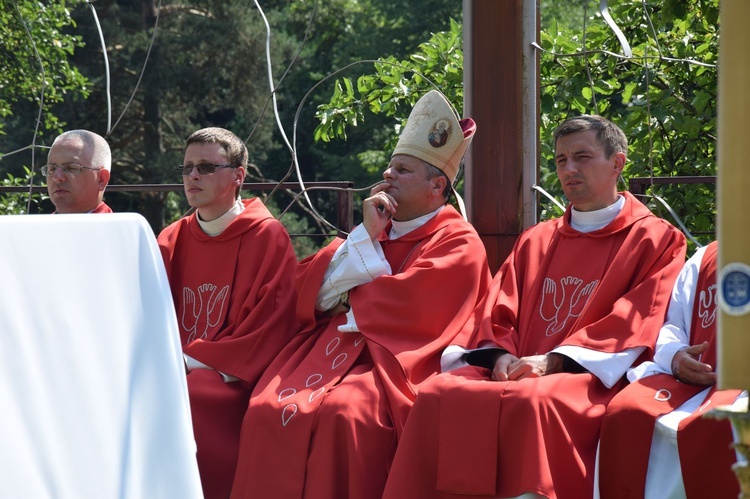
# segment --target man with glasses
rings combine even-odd
[[[97,134],[86,130],[74,130],[65,132],[56,138],[48,154],[48,164],[41,168],[42,175],[46,177],[48,193],[52,202],[55,206],[55,213],[61,214],[82,213],[112,213],[111,208],[103,202],[103,195],[110,178],[111,164],[111,153],[109,145],[104,138]]]
[[[241,425],[251,391],[260,375],[297,329],[294,311],[296,297],[293,282],[296,260],[286,229],[270,214],[259,198],[241,200],[239,194],[246,172],[248,153],[244,144],[233,132],[220,128],[205,128],[194,133],[187,139],[184,162],[176,168],[182,174],[187,201],[196,211],[165,228],[158,238],[174,299],[188,375],[187,380],[203,490],[205,498],[228,497],[235,469]]]

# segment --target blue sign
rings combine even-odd
[[[722,268],[720,279],[720,305],[725,312],[730,315],[743,315],[750,311],[750,266],[742,263],[731,263]]]

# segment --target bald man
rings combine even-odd
[[[104,138],[97,134],[86,130],[71,130],[63,133],[55,139],[48,155],[48,164],[42,167],[41,172],[46,177],[48,193],[55,207],[55,213],[61,214],[80,213],[112,213],[111,208],[103,202],[104,191],[110,179],[111,163],[111,153],[109,145]]]

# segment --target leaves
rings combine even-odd
[[[0,195],[0,215],[22,214],[26,213],[27,207],[28,193],[6,193]],[[0,180],[0,185],[5,187],[18,186],[26,186],[31,185],[31,172],[28,168],[24,168],[25,173],[23,177],[17,177],[9,173],[5,178]],[[48,197],[46,194],[36,193],[31,195],[31,201],[32,205],[36,205]]]
[[[316,113],[319,123],[315,131],[315,139],[327,142],[336,139],[345,139],[347,126],[355,126],[365,120],[365,112],[396,117],[400,126],[404,123],[405,117],[418,98],[435,85],[460,109],[463,101],[462,79],[463,75],[463,53],[461,49],[462,29],[458,22],[451,20],[450,31],[434,33],[429,40],[419,45],[419,49],[406,60],[398,60],[393,56],[381,58],[374,64],[375,73],[359,76],[356,83],[356,89],[349,78],[340,78],[334,85],[334,90],[329,102],[319,105]],[[391,146],[396,136],[395,132],[385,147]]]
[[[41,135],[57,135],[65,124],[51,111],[54,105],[61,102],[70,94],[84,98],[89,94],[89,82],[69,61],[69,56],[82,45],[81,36],[68,34],[68,28],[76,25],[71,17],[67,1],[40,2],[29,0],[13,0],[0,9],[0,97],[0,117],[10,117],[15,113],[19,102],[32,103],[36,106],[42,105]],[[4,133],[4,122],[0,121],[0,133]]]
[[[552,162],[551,131],[559,122],[576,113],[601,113],[623,127],[631,143],[625,177],[715,175],[716,106],[719,0],[609,1],[611,13],[632,47],[634,56],[628,60],[605,54],[622,52],[619,42],[595,9],[596,1],[569,3],[541,0],[541,17],[546,20],[539,38],[543,48],[556,54],[540,53],[541,186],[561,196]],[[419,96],[436,85],[462,113],[463,93],[462,25],[450,17],[460,16],[460,3],[431,0],[415,1],[405,10],[401,1],[329,0],[318,3],[309,37],[293,67],[276,89],[282,121],[288,128],[303,93],[330,72],[360,59],[377,58],[377,62],[358,66],[311,97],[309,104],[316,117],[302,116],[296,126],[298,154],[308,180],[352,179],[357,186],[366,185],[383,166],[408,113]],[[253,130],[249,154],[269,179],[282,177],[289,156],[265,106],[269,94],[265,63],[265,29],[252,5],[240,0],[203,0],[194,5],[179,1],[165,3],[152,58],[140,88],[112,139],[117,163],[113,173],[121,183],[175,181],[165,170],[180,155],[185,137],[198,127],[214,125],[228,127],[244,137]],[[0,131],[9,151],[30,143],[43,84],[45,88],[41,135],[50,140],[67,122],[101,132],[105,106],[100,45],[86,3],[68,0],[16,0],[0,11]],[[112,72],[112,99],[116,117],[133,94],[152,32],[144,28],[140,5],[123,2],[95,2],[106,37]],[[263,3],[273,31],[272,58],[276,80],[294,56],[308,27],[312,3],[271,0]],[[679,187],[655,186],[652,191],[668,200],[691,230],[712,238],[715,203],[712,185],[695,184]],[[155,130],[143,118],[146,97],[158,100],[163,130]],[[143,142],[158,137],[162,153],[158,161],[146,161]],[[43,63],[45,80],[24,26],[29,27]],[[543,202],[541,216],[556,216],[556,210]],[[578,14],[583,4],[589,7],[586,23]],[[175,217],[174,200],[166,199]],[[667,60],[695,60],[704,64]]]
[[[540,55],[541,131],[542,140],[540,183],[545,189],[562,198],[562,192],[555,173],[552,145],[548,140],[554,127],[569,116],[580,114],[602,114],[620,125],[630,140],[629,160],[624,177],[715,175],[716,89],[718,42],[718,0],[677,0],[653,2],[610,2],[612,16],[623,31],[633,51],[633,58],[615,57],[604,52],[619,54],[623,50],[615,35],[597,12],[590,14],[584,26],[567,26],[566,22],[581,21],[567,15],[565,10],[543,3],[542,14],[556,12],[540,35],[540,44],[546,51]],[[396,117],[400,123],[417,96],[430,88],[429,78],[458,106],[463,101],[462,78],[461,28],[453,20],[449,31],[436,33],[405,61],[386,56],[375,63],[375,73],[358,77],[355,96],[336,89],[329,102],[318,106],[316,137],[328,141],[343,138],[347,127],[364,121],[364,111]],[[655,186],[652,193],[666,199],[693,232],[705,242],[713,238],[715,205],[713,184],[691,184],[679,187]],[[551,204],[543,202],[540,210],[542,218],[560,216]],[[382,149],[393,147],[395,128]],[[652,202],[648,202],[655,211],[663,209]]]
[[[629,138],[629,160],[624,173],[624,177],[715,175],[716,101],[717,67],[665,59],[687,59],[711,65],[716,63],[718,51],[718,0],[672,0],[665,2],[642,2],[610,2],[613,17],[625,34],[633,50],[633,59],[620,59],[602,54],[601,50],[620,53],[619,42],[598,14],[589,16],[584,46],[583,30],[568,28],[554,21],[540,37],[544,48],[559,54],[589,51],[587,55],[579,57],[556,56],[545,53],[541,55],[541,105],[543,121],[542,137],[549,137],[553,126],[572,114],[600,113],[619,124]],[[666,199],[692,232],[696,232],[704,242],[713,238],[715,206],[713,184],[692,184],[678,187],[655,186],[651,192]],[[545,189],[562,195],[555,176],[551,174],[552,145],[543,145],[542,184]],[[659,209],[654,203],[649,203],[655,211]]]

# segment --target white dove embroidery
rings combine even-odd
[[[540,315],[546,321],[550,322],[546,331],[546,336],[551,336],[563,330],[569,317],[578,317],[583,310],[589,298],[598,283],[598,279],[582,287],[583,280],[576,277],[569,276],[560,279],[561,286],[558,288],[554,280],[546,278],[543,285]]]
[[[699,304],[698,315],[701,319],[701,326],[705,329],[715,322],[716,314],[717,284],[712,284],[708,289],[700,291],[699,298]]]
[[[192,289],[186,286],[183,290],[183,303],[182,326],[189,335],[187,339],[187,344],[193,341],[197,338],[206,339],[209,328],[216,326],[221,318],[223,310],[229,290],[229,285],[224,286],[218,293],[214,294],[218,286],[211,284],[202,284],[197,288],[198,293],[199,303],[196,300],[196,296]]]

